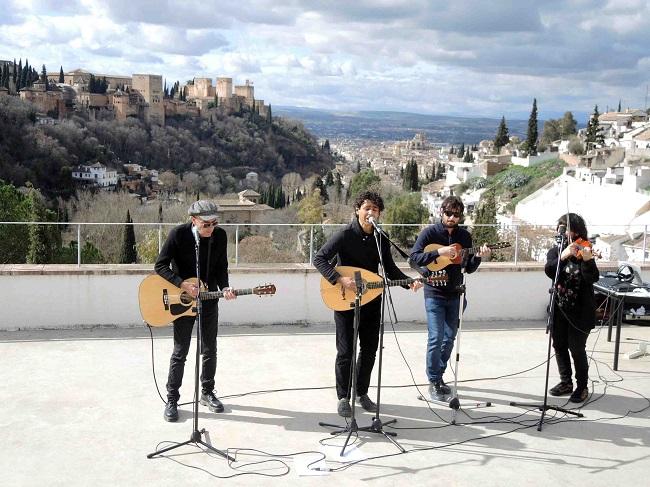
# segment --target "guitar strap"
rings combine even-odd
[[[380,240],[382,236],[383,237],[389,242],[389,244],[393,246],[402,257],[408,260],[409,259],[409,255],[405,253],[402,249],[389,238],[384,235],[380,234]]]
[[[206,285],[207,291],[210,291],[209,286],[209,278],[211,266],[211,256],[212,250],[213,244],[212,246],[214,236],[214,232],[213,232],[208,243],[208,253],[206,265],[207,266],[206,271]]]
[[[412,269],[419,273],[422,277],[427,277],[431,274],[426,267],[421,267],[411,261],[409,255],[405,253],[402,249],[389,238],[385,235],[380,234],[380,241],[383,236],[386,239],[406,261]]]

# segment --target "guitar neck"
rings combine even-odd
[[[201,300],[210,300],[219,299],[224,296],[224,291],[216,291],[210,292],[206,291],[200,293]],[[233,291],[236,296],[253,294],[253,288],[249,288],[245,289],[237,289]]]
[[[478,252],[479,252],[481,247],[480,246],[478,247],[464,248],[460,251],[466,255],[472,255]],[[486,246],[492,250],[493,250],[501,248],[505,247],[504,246],[500,244],[489,244]]]
[[[394,280],[389,280],[388,285],[390,287],[394,286],[398,286],[409,285],[414,282],[422,282],[426,280],[425,278],[406,278],[408,279]],[[384,281],[377,281],[375,282],[368,282],[365,286],[369,289],[375,289],[384,287]]]
[[[464,254],[462,255],[472,255],[480,251],[480,247],[472,247],[470,248],[464,248],[460,251]]]

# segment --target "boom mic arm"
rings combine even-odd
[[[386,236],[385,232],[382,229],[380,225],[373,216],[369,216],[367,220],[374,228],[377,232],[385,236]]]

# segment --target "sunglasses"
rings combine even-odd
[[[218,221],[217,220],[207,221],[208,222],[200,220],[198,222],[202,228],[207,228],[216,227],[218,223]]]
[[[463,214],[462,212],[456,212],[448,210],[445,210],[444,213],[447,217],[452,217],[461,218]]]

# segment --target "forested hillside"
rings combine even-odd
[[[49,197],[59,196],[68,197],[73,193],[71,170],[75,165],[98,162],[121,171],[121,164],[130,162],[144,165],[151,169],[170,170],[180,173],[215,167],[224,182],[221,186],[224,191],[232,190],[233,177],[240,180],[249,169],[258,172],[265,179],[278,179],[285,173],[294,171],[306,176],[312,173],[320,174],[333,166],[331,155],[320,147],[315,139],[300,123],[275,117],[272,122],[247,109],[239,113],[216,112],[209,119],[177,117],[168,119],[166,127],[150,126],[135,118],[124,121],[90,120],[81,113],[54,125],[37,125],[33,106],[15,97],[1,96],[0,101],[0,178],[19,187],[29,182]]]

